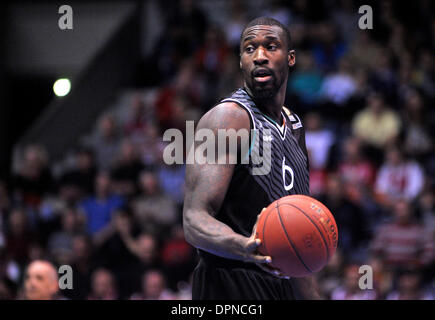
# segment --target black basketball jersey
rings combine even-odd
[[[280,126],[259,109],[245,90],[240,88],[229,97],[220,101],[220,103],[233,102],[243,108],[249,114],[251,126],[254,130],[252,135],[248,161],[236,164],[233,175],[222,205],[215,218],[231,227],[235,232],[246,236],[250,236],[258,214],[272,202],[287,195],[298,194],[309,195],[309,172],[304,129],[299,117],[287,109],[283,108],[282,112],[284,124]],[[265,165],[267,148],[271,149],[269,163]],[[202,256],[209,254],[200,251]]]

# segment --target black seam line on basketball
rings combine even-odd
[[[277,211],[280,222],[283,229],[286,235],[287,239],[292,247],[296,255],[305,268],[311,273],[313,273],[313,271],[306,265],[296,248],[294,244],[290,238],[284,225],[280,214],[279,206],[277,203]]]
[[[288,203],[284,203],[283,205],[288,205],[293,207],[300,211],[303,214],[311,221],[314,226],[315,226],[324,242],[327,254],[327,260],[329,260],[329,250],[327,242],[323,234],[320,229],[317,225],[303,210],[296,206],[292,204]]]

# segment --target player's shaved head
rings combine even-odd
[[[49,300],[54,297],[58,290],[58,274],[54,265],[47,261],[41,260],[35,260],[28,265],[25,276],[25,281],[24,285],[25,293],[25,298],[31,300]]]
[[[268,17],[258,17],[249,22],[245,27],[241,35],[241,43],[242,43],[245,33],[249,28],[256,26],[264,25],[271,26],[277,26],[282,29],[283,36],[283,40],[285,41],[288,50],[291,50],[293,45],[292,45],[290,32],[288,28],[280,22],[278,20]]]

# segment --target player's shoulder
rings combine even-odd
[[[200,120],[198,125],[199,127],[218,128],[230,128],[239,129],[243,128],[250,129],[250,121],[248,113],[239,105],[236,102],[228,101],[218,103],[214,106],[202,116]]]

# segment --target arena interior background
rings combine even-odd
[[[242,84],[238,61],[240,33],[250,19],[260,16],[274,17],[290,28],[296,55],[296,66],[291,73],[287,88],[286,105],[302,116],[310,158],[312,195],[327,205],[336,217],[339,230],[339,249],[326,268],[316,275],[321,295],[327,299],[434,299],[435,213],[434,184],[435,178],[434,128],[435,74],[435,28],[434,3],[429,0],[400,1],[314,0],[277,1],[255,0],[247,1],[199,0],[149,1],[68,2],[73,10],[73,30],[60,30],[59,1],[3,3],[0,9],[0,148],[0,299],[24,299],[24,270],[31,260],[47,259],[57,266],[71,265],[74,271],[73,290],[60,290],[58,298],[81,299],[190,299],[190,277],[196,262],[196,251],[184,241],[181,219],[183,201],[184,165],[166,166],[162,160],[163,132],[170,127],[185,130],[186,120],[196,120],[221,98]],[[374,279],[374,290],[361,290],[358,286],[360,265],[372,266]],[[358,29],[359,7],[368,4],[373,8],[373,30]],[[70,79],[71,89],[65,97],[55,96],[53,83],[60,78]]]

